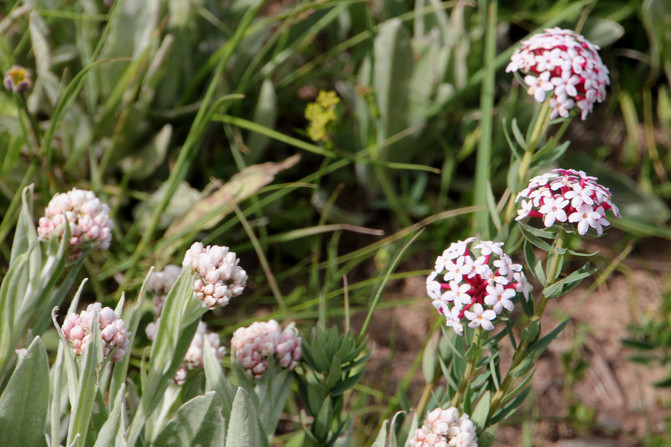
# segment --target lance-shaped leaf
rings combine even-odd
[[[215,391],[223,406],[222,413],[226,421],[230,421],[230,415],[235,397],[235,386],[225,376],[221,367],[220,363],[216,357],[213,349],[209,343],[203,343],[204,370],[206,381],[205,389],[208,391]]]
[[[193,289],[194,276],[189,269],[185,269],[170,291],[166,299],[151,352],[151,356],[147,378],[141,382],[143,390],[141,403],[134,416],[129,429],[128,438],[129,445],[134,445],[139,437],[148,418],[158,407],[168,386],[182,362],[186,353],[195,334],[202,314],[207,310],[193,295]]]
[[[243,388],[239,386],[234,400],[227,434],[227,445],[230,447],[264,447],[268,445],[265,434],[262,432],[257,414],[257,410],[248,392]]]
[[[385,420],[383,423],[381,428],[372,446],[373,447],[387,447],[388,443],[389,420]],[[395,447],[394,445],[389,447]]]
[[[98,316],[96,312],[91,328],[91,338],[87,346],[84,356],[78,359],[77,366],[79,370],[77,377],[69,377],[69,382],[77,381],[77,389],[75,393],[71,393],[71,417],[68,430],[68,445],[84,446],[93,414],[93,408],[97,392],[98,366],[103,362],[103,353],[102,340],[97,322]],[[68,374],[73,375],[76,370],[68,369]],[[79,441],[75,441],[75,436],[79,436]]]
[[[274,88],[273,83],[270,79],[266,79],[262,84],[254,114],[253,121],[258,124],[268,128],[274,128],[277,115],[277,96]],[[246,156],[248,164],[259,160],[271,140],[269,136],[251,131],[245,143],[249,151]]]
[[[400,19],[395,18],[383,23],[380,27],[380,31],[374,42],[374,65],[373,84],[380,116],[380,128],[381,134],[377,140],[381,141],[406,129],[407,125],[406,111],[408,110],[408,98],[407,94],[411,80],[414,61],[409,35]],[[395,148],[401,148],[399,144],[386,147],[385,154],[392,150],[395,155],[400,155]],[[396,157],[392,156],[394,161],[399,161]],[[389,158],[382,155],[382,159]]]
[[[40,338],[36,336],[25,354],[19,361],[0,399],[0,445],[4,446],[25,447],[41,446],[45,444],[44,432],[48,410],[49,396],[49,368],[46,350]]]
[[[94,447],[98,447],[121,446],[120,441],[123,442],[123,435],[125,435],[125,421],[122,412],[124,406],[125,384],[122,384],[117,394],[111,411],[106,421],[102,426],[98,434]]]
[[[159,434],[153,444],[157,446],[224,446],[224,422],[221,412],[221,405],[215,397],[216,392],[209,392],[204,395],[196,397],[186,402],[178,409],[176,414]]]

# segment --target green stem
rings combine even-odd
[[[526,353],[529,346],[529,342],[522,340],[518,346],[513,357],[513,361],[503,382],[492,398],[486,423],[483,427],[487,428],[493,415],[498,411],[503,399],[508,393],[513,381],[510,371],[513,371],[522,361],[526,357]]]
[[[520,164],[518,172],[518,183],[516,189],[511,196],[506,207],[504,218],[504,222],[507,223],[512,219],[515,209],[516,194],[520,189],[521,185],[527,180],[528,174],[534,153],[549,120],[550,112],[549,102],[545,101],[541,106],[537,114],[528,138],[526,150]],[[560,129],[552,138],[552,146],[555,146],[557,142],[561,137],[565,131],[570,120],[566,120]]]
[[[432,381],[426,383],[419,401],[415,410],[418,418],[421,418],[425,410],[434,387],[436,381]]]
[[[561,268],[563,265],[563,253],[560,253],[564,244],[566,234],[562,231],[558,233],[553,245],[550,259],[546,271],[546,277],[548,280],[550,286],[559,276]],[[543,313],[548,300],[543,294],[540,301],[535,309],[534,316],[539,318]]]
[[[503,400],[507,395],[513,383],[513,378],[510,374],[527,356],[527,350],[531,343],[523,339],[518,346],[513,357],[512,363],[504,380],[499,389],[492,398],[488,415],[485,427],[489,425],[491,418],[498,410]],[[546,270],[546,276],[548,280],[547,288],[559,277],[559,271],[563,264],[562,260],[563,254],[559,253],[563,246],[565,238],[565,234],[562,230],[557,236],[552,248],[552,255]],[[536,320],[540,320],[545,310],[548,300],[544,295],[541,295],[541,299],[535,308],[534,313],[530,321],[532,325]]]
[[[528,144],[526,152],[520,165],[519,176],[519,182],[522,183],[526,178],[531,162],[532,157],[549,121],[550,111],[549,101],[546,100],[542,105],[539,113],[536,119],[527,142]]]
[[[473,346],[470,348],[476,350],[476,352],[470,353],[464,373],[459,385],[457,392],[453,397],[451,402],[451,406],[460,407],[461,402],[468,387],[473,379],[476,372],[475,364],[480,357],[481,345],[483,338],[482,336],[483,332],[482,328],[478,327],[474,334]]]

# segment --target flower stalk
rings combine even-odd
[[[464,374],[457,391],[451,401],[451,406],[458,406],[462,402],[465,392],[472,381],[477,371],[476,363],[480,358],[482,349],[481,346],[483,339],[483,329],[480,327],[475,330],[473,340],[470,347],[473,351],[468,353],[468,358]]]

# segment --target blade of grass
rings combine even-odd
[[[232,205],[234,211],[253,245],[265,274],[265,276],[281,311],[286,313],[286,305],[269,263],[250,224],[241,211],[237,204],[233,202]]]
[[[477,153],[474,192],[474,205],[480,209],[474,216],[474,230],[479,236],[488,240],[490,231],[490,218],[487,211],[487,187],[490,182],[491,169],[493,117],[494,99],[494,88],[496,69],[495,61],[496,49],[497,1],[493,0],[487,7],[487,25],[485,35],[485,41],[482,90],[480,103],[481,115],[480,127],[481,131]]]
[[[362,342],[366,335],[366,332],[374,311],[383,292],[389,280],[390,276],[400,261],[402,256],[410,245],[417,239],[417,237],[423,233],[424,228],[422,228],[413,235],[410,239],[398,252],[389,266],[376,293],[371,302],[368,313],[359,334],[359,342]]]

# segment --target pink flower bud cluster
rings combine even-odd
[[[410,440],[410,447],[477,447],[477,440],[476,427],[467,414],[460,415],[458,408],[452,407],[447,409],[436,408],[427,415],[421,428],[418,428]]]
[[[437,258],[434,271],[428,276],[426,282],[427,292],[434,306],[446,319],[446,325],[454,330],[459,335],[463,335],[463,323],[468,320],[468,326],[473,328],[480,327],[486,330],[494,329],[493,320],[505,310],[512,311],[514,307],[513,299],[521,292],[527,301],[532,287],[525,277],[520,264],[513,263],[510,257],[502,251],[502,242],[481,241],[474,245],[473,249],[478,250],[480,255],[476,257],[470,246],[476,238],[470,238],[463,241],[454,242]]]
[[[153,309],[156,316],[160,316],[163,308],[166,297],[182,272],[182,268],[176,265],[168,265],[161,271],[153,271],[146,286],[148,290],[154,293],[153,304]]]
[[[255,378],[261,377],[268,367],[268,359],[274,356],[282,367],[291,370],[296,367],[302,356],[301,341],[293,324],[283,330],[274,319],[267,322],[256,322],[245,328],[239,328],[234,332],[231,345],[236,361],[247,370],[248,374]]]
[[[558,222],[568,222],[576,225],[579,235],[585,235],[591,227],[600,235],[603,234],[603,227],[611,224],[606,218],[606,211],[610,210],[616,217],[620,218],[619,210],[611,201],[611,194],[608,188],[596,183],[597,178],[588,176],[583,172],[571,169],[556,169],[552,172],[532,178],[527,188],[520,192],[517,196],[516,201],[522,201],[516,220],[522,220],[528,217],[541,218],[546,228],[551,226]]]
[[[92,324],[97,314],[97,321],[103,343],[103,354],[106,359],[111,352],[111,361],[117,362],[122,360],[129,348],[130,341],[124,320],[118,317],[112,309],[108,307],[102,308],[101,303],[92,303],[81,314],[72,313],[67,315],[62,327],[63,334],[67,342],[73,347],[75,354],[80,355],[85,353],[92,336]]]
[[[547,92],[553,92],[550,102],[552,119],[559,116],[568,117],[570,111],[576,104],[582,113],[581,117],[584,121],[596,102],[603,102],[606,97],[606,86],[610,84],[609,72],[597,52],[599,48],[571,30],[563,30],[556,27],[521,42],[523,46],[514,52],[505,71],[510,72],[522,71],[527,74],[523,80],[528,86],[528,92],[539,103],[545,102]]]
[[[87,245],[104,249],[109,248],[112,237],[113,222],[109,216],[110,209],[108,205],[101,202],[93,192],[76,188],[65,193],[56,193],[45,210],[45,216],[39,219],[38,234],[43,239],[54,237],[62,238],[65,233],[65,220],[69,223],[71,237],[69,241],[69,245],[73,251],[71,257],[75,258],[79,256],[83,247]]]
[[[185,355],[183,363],[178,370],[173,380],[177,385],[181,385],[186,381],[187,370],[194,369],[202,369],[204,366],[204,343],[207,341],[211,347],[218,361],[222,360],[226,354],[227,350],[221,343],[218,334],[207,331],[207,327],[205,323],[201,321],[198,326],[196,333]],[[155,339],[160,318],[155,322],[148,324],[145,330],[148,338],[152,341]]]
[[[234,252],[230,252],[227,246],[211,246],[203,247],[202,243],[196,241],[186,253],[183,262],[183,268],[189,268],[198,275],[193,288],[197,298],[209,309],[226,306],[231,298],[240,295],[246,286],[247,274],[238,264],[239,260]]]

